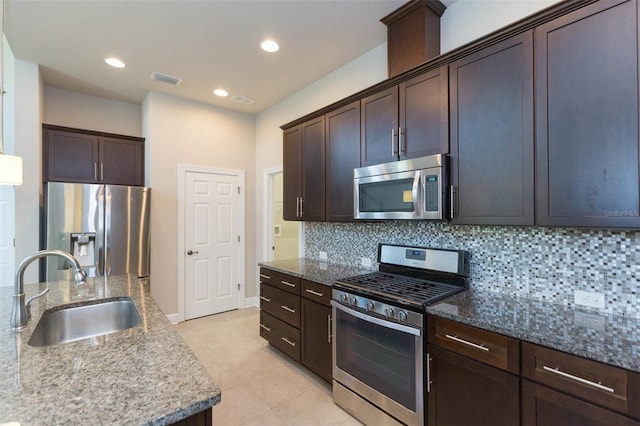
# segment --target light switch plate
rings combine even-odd
[[[599,293],[595,292],[588,292],[579,290],[575,290],[574,295],[574,303],[577,305],[601,309],[605,309],[605,301],[604,294]]]
[[[319,259],[322,261],[326,261],[328,259],[327,254],[327,252],[321,251],[319,253]]]
[[[372,265],[372,263],[371,259],[364,257],[361,258],[361,263],[363,267],[371,267]]]

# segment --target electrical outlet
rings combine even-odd
[[[605,331],[605,321],[604,317],[594,314],[576,311],[574,315],[575,324],[583,327],[598,331]]]
[[[319,255],[319,259],[322,261],[326,261],[328,259],[327,252],[321,251],[320,251]]]
[[[364,257],[361,258],[361,263],[363,267],[369,267],[369,269],[372,265],[372,263],[371,259]]]
[[[605,305],[605,301],[604,294],[599,293],[595,292],[590,292],[575,290],[574,295],[574,304],[578,305],[601,309],[604,309]]]

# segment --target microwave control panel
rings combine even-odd
[[[433,175],[428,175],[424,177],[425,195],[425,211],[439,211],[439,189],[438,174]]]

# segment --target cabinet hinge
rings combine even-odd
[[[241,241],[240,236],[241,235],[238,235],[237,240],[239,243]]]
[[[240,283],[237,284],[238,290],[239,291],[241,287]]]
[[[241,192],[241,187],[237,187],[238,194],[242,193]]]

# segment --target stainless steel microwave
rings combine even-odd
[[[367,220],[390,219],[420,219],[443,220],[448,219],[446,207],[446,191],[448,184],[448,158],[442,154],[370,166],[354,169],[354,218]]]

